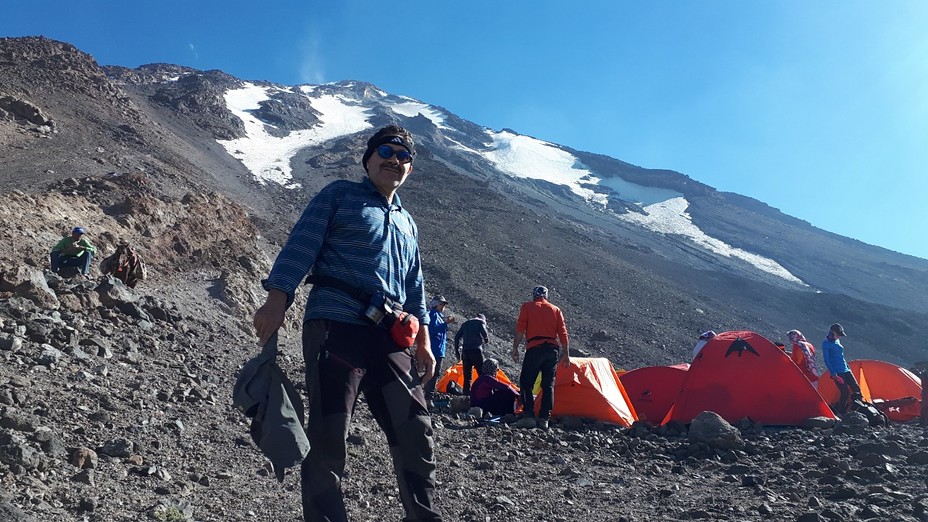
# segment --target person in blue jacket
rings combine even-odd
[[[442,374],[441,369],[442,362],[445,356],[447,340],[447,325],[454,322],[454,316],[444,317],[444,310],[448,303],[444,296],[440,295],[436,295],[430,300],[429,307],[429,329],[430,341],[432,352],[435,358],[435,370],[433,376],[425,385],[424,392],[428,398],[434,393],[436,383]]]
[[[862,398],[861,390],[844,356],[844,348],[839,339],[847,335],[841,324],[836,323],[831,325],[828,333],[821,346],[825,365],[839,390],[840,396],[838,403],[832,407],[835,413],[842,414],[847,411],[850,399],[858,399]]]

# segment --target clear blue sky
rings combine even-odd
[[[0,20],[0,36],[42,35],[72,43],[104,64],[133,67],[161,61],[204,69],[219,69],[241,78],[291,84],[316,83],[348,79],[369,81],[392,93],[411,96],[493,129],[505,128],[582,150],[606,154],[644,167],[674,169],[721,190],[751,196],[824,229],[928,259],[928,3],[923,0],[865,1],[808,1],[680,0],[627,2],[616,0],[566,2],[506,0],[463,2],[416,0],[389,3],[317,0],[261,2],[229,0],[135,2],[6,0]]]

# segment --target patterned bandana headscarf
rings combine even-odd
[[[808,342],[807,340],[799,330],[790,330],[787,334],[788,339],[791,343],[796,344],[800,342]]]

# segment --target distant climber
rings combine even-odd
[[[431,298],[428,308],[429,324],[429,330],[431,349],[436,361],[434,374],[430,380],[424,385],[424,392],[428,398],[434,393],[436,382],[442,374],[441,370],[442,362],[445,356],[447,340],[447,324],[455,322],[453,314],[445,317],[444,310],[448,303],[447,299],[441,295],[437,295]]]
[[[847,411],[851,399],[862,399],[861,390],[844,356],[844,348],[839,339],[847,335],[841,324],[836,323],[831,325],[826,337],[821,346],[825,364],[840,392],[839,402],[833,407],[834,413],[842,414]]]
[[[455,353],[462,362],[463,372],[463,395],[469,395],[472,379],[472,369],[476,369],[478,376],[482,375],[482,369],[484,361],[483,346],[489,342],[488,331],[486,325],[486,317],[482,314],[477,314],[476,316],[464,322],[459,329],[454,339]]]
[[[105,275],[110,274],[121,281],[130,288],[134,288],[139,281],[146,279],[147,275],[147,271],[143,262],[135,250],[127,243],[121,243],[117,248],[114,254],[104,258],[100,265],[101,273]]]
[[[697,342],[694,347],[692,357],[694,360],[696,357],[709,340],[716,336],[716,332],[710,330],[701,334],[698,338]]]
[[[486,358],[483,363],[479,377],[475,380],[470,391],[471,406],[480,408],[493,415],[504,415],[514,413],[516,401],[519,395],[518,391],[512,386],[498,380],[496,376],[499,369],[498,361],[493,358]]]
[[[563,367],[569,366],[569,341],[566,325],[561,310],[547,300],[549,290],[543,286],[536,286],[533,291],[533,300],[522,304],[517,322],[512,348],[512,357],[514,362],[519,363],[519,348],[523,339],[526,339],[526,354],[522,365],[519,383],[524,410],[523,417],[512,426],[523,428],[537,427],[547,429],[551,411],[553,407],[554,379],[559,357]],[[541,376],[541,405],[537,420],[534,414],[534,405],[533,386],[540,372]]]
[[[71,235],[64,237],[56,243],[50,254],[50,261],[52,273],[59,273],[60,269],[66,267],[76,267],[84,275],[89,274],[92,259],[96,251],[96,249],[89,240],[85,238],[85,230],[81,227],[75,227],[72,231]]]
[[[818,382],[818,373],[814,358],[815,352],[813,345],[807,341],[800,330],[790,330],[787,334],[787,338],[791,344],[790,357],[806,378],[817,388]]]

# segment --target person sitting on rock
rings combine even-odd
[[[66,236],[56,243],[50,254],[51,271],[57,274],[63,267],[76,267],[84,275],[89,274],[91,262],[96,249],[85,237],[85,230],[81,227],[75,227],[70,236]]]
[[[491,358],[486,358],[483,363],[479,377],[475,380],[470,390],[470,403],[472,407],[480,407],[486,412],[499,416],[514,413],[516,401],[520,393],[512,386],[500,381],[496,378],[499,367],[498,360]]]
[[[102,261],[100,267],[101,271],[104,275],[111,274],[130,288],[134,288],[139,280],[144,280],[147,276],[147,272],[144,264],[130,244],[126,243],[121,243],[117,248],[114,254],[110,255]]]
[[[807,340],[799,330],[791,330],[787,333],[787,337],[791,345],[790,355],[792,360],[815,388],[818,384],[818,373],[814,358],[815,352],[813,345],[807,341]]]

